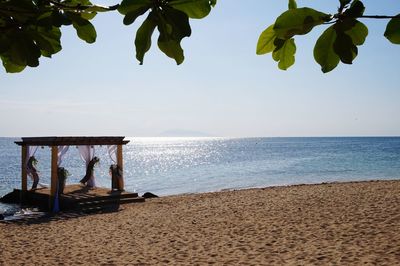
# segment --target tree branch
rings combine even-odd
[[[377,15],[364,15],[357,17],[360,18],[364,18],[379,19],[389,19],[396,18],[400,19],[400,16],[399,15],[393,16]]]
[[[111,6],[100,6],[94,5],[88,6],[77,4],[79,5],[74,6],[66,5],[57,1],[53,0],[49,0],[49,4],[50,3],[62,9],[68,9],[81,10],[83,11],[89,8],[93,8],[98,7],[104,9],[104,11],[111,11],[116,10],[119,6],[119,4],[118,4]]]

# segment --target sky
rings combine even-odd
[[[337,136],[400,136],[400,77],[396,63],[400,62],[400,46],[393,45],[382,36],[388,21],[362,20],[369,28],[369,35],[352,66],[341,64],[329,74],[323,74],[313,58],[313,46],[325,27],[316,28],[311,34],[296,37],[297,52],[295,65],[286,71],[279,70],[269,54],[258,57],[255,53],[256,43],[261,32],[275,21],[276,17],[287,9],[287,1],[255,0],[250,1],[220,0],[209,16],[201,20],[191,20],[192,36],[181,41],[186,56],[184,63],[178,66],[158,49],[156,42],[158,34],[154,34],[152,47],[145,57],[143,66],[135,60],[134,36],[143,18],[128,26],[123,25],[121,15],[115,12],[98,15],[93,21],[97,31],[97,41],[93,44],[88,44],[80,40],[72,27],[63,27],[62,44],[63,50],[49,59],[41,59],[39,68],[28,68],[20,74],[7,74],[4,69],[0,69],[0,136],[6,136],[119,135],[142,137],[162,136],[166,132],[196,132],[192,134],[227,137]],[[400,8],[396,0],[374,1],[364,1],[367,8],[365,15],[397,15],[392,11]],[[298,1],[298,6],[309,6],[327,13],[335,12],[339,1]]]

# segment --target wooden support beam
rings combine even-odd
[[[52,209],[54,202],[54,198],[56,194],[57,190],[57,186],[58,178],[57,174],[58,152],[58,146],[52,146],[51,149],[51,177],[50,192],[50,196],[49,200],[50,200],[49,204],[50,210]]]
[[[23,191],[27,191],[27,171],[26,166],[27,160],[26,162],[27,152],[27,148],[29,148],[25,145],[24,145],[20,148],[22,148],[21,153],[21,190]]]
[[[124,188],[124,182],[123,177],[124,179],[123,162],[123,146],[121,145],[117,145],[117,164],[121,170],[122,174],[122,179],[119,184],[119,189],[123,190]]]

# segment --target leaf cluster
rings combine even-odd
[[[316,26],[322,24],[330,19],[330,15],[318,11],[307,7],[301,8],[297,8],[296,0],[290,0],[288,5],[289,9],[278,17],[274,23],[261,33],[257,45],[257,54],[261,55],[272,52],[273,59],[278,62],[278,67],[283,70],[287,69],[295,63],[295,56],[296,48],[294,36],[307,34]]]
[[[317,26],[324,25],[330,25],[317,40],[314,49],[314,59],[321,67],[322,72],[326,73],[334,69],[341,62],[345,64],[351,64],[358,55],[358,47],[364,43],[368,34],[368,28],[361,22],[357,19],[370,16],[364,16],[365,6],[360,0],[339,0],[340,5],[336,14],[332,15],[321,12],[308,7],[298,8],[295,0],[289,0],[289,9],[280,15],[273,24],[261,33],[257,45],[256,53],[260,55],[272,52],[273,59],[278,62],[278,67],[284,71],[294,64],[296,48],[294,38],[297,35],[304,35],[308,33]],[[400,20],[397,18],[393,18],[389,22],[384,35],[393,43],[400,44]]]
[[[96,32],[94,27],[89,21],[95,16],[97,12],[102,11],[102,7],[92,5],[88,0],[0,0],[0,57],[6,71],[11,73],[20,72],[26,68],[26,66],[37,67],[41,56],[50,57],[58,52],[62,49],[60,40],[61,36],[61,26],[67,26],[72,25],[76,30],[78,37],[89,43],[95,42],[96,38]]]
[[[124,15],[124,24],[128,25],[133,23],[138,17],[148,12],[147,16],[137,31],[135,39],[136,53],[136,57],[140,64],[143,64],[145,53],[150,49],[152,42],[152,36],[156,28],[159,33],[157,44],[160,50],[169,57],[174,59],[179,66],[184,60],[184,53],[181,44],[182,39],[191,35],[191,28],[189,22],[189,18],[200,19],[208,15],[216,3],[216,0],[123,0],[117,11]]]
[[[119,4],[108,7],[94,5],[88,0],[0,0],[0,58],[6,71],[11,73],[20,72],[28,66],[37,67],[42,56],[50,57],[61,50],[61,26],[74,26],[78,37],[88,43],[96,42],[96,31],[90,20],[94,18],[97,13],[116,10],[123,15],[123,24],[128,25],[133,23],[141,16],[146,16],[135,34],[136,59],[143,65],[145,55],[151,47],[153,34],[158,31],[157,44],[160,50],[169,57],[175,60],[178,65],[184,61],[184,53],[181,43],[182,39],[191,35],[190,19],[201,19],[208,15],[218,0],[124,0]],[[295,38],[299,35],[306,35],[316,27],[325,25],[329,26],[317,40],[313,52],[315,61],[319,64],[324,73],[333,70],[341,62],[345,64],[352,64],[358,54],[358,47],[364,43],[368,34],[368,28],[359,20],[363,18],[391,18],[387,25],[384,35],[389,41],[395,44],[400,44],[400,14],[396,16],[364,16],[365,6],[360,0],[339,0],[339,7],[333,15],[307,7],[297,7],[296,0],[288,0],[288,10],[279,15],[274,23],[268,27],[261,33],[257,45],[256,53],[260,55],[270,53],[280,69],[286,70],[294,64],[296,49]]]
[[[216,0],[123,0],[120,4],[109,7],[105,7],[94,5],[88,0],[0,0],[0,57],[7,72],[13,73],[23,71],[27,66],[37,67],[41,56],[50,57],[62,49],[60,40],[61,36],[61,26],[68,26],[72,25],[75,29],[79,38],[89,43],[95,43],[97,35],[95,29],[90,21],[99,12],[105,12],[117,9],[124,16],[123,23],[127,25],[132,24],[138,17],[147,13],[147,17],[137,31],[135,40],[136,52],[136,57],[142,65],[145,53],[150,49],[152,35],[156,27],[159,33],[158,42],[159,49],[180,64],[184,61],[184,56],[181,44],[182,38],[191,36],[191,28],[189,22],[189,18],[199,19],[207,16],[216,4]]]

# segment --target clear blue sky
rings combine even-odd
[[[146,56],[144,65],[140,66],[135,58],[134,37],[139,21],[133,26],[124,26],[120,14],[101,14],[94,21],[98,35],[97,43],[90,45],[78,39],[73,29],[63,27],[63,50],[50,60],[42,59],[38,68],[29,68],[20,74],[6,74],[4,70],[0,70],[0,136],[81,135],[157,136],[167,130],[187,130],[205,132],[215,136],[237,137],[254,136],[343,136],[400,135],[400,78],[398,67],[400,60],[400,46],[391,45],[383,36],[386,21],[362,20],[371,30],[364,46],[359,47],[359,56],[351,66],[341,64],[331,73],[323,74],[313,58],[312,50],[318,35],[322,32],[322,28],[309,35],[297,37],[296,64],[287,71],[279,70],[270,55],[258,56],[254,53],[259,34],[287,7],[287,1],[266,1],[262,0],[244,1],[220,0],[210,15],[202,20],[192,20],[192,37],[184,39],[185,62],[178,66],[158,50],[156,43],[157,33],[153,39],[153,46]],[[378,1],[372,1],[364,1],[367,7],[366,14],[400,14],[399,2],[392,0]],[[338,4],[334,1],[298,1],[299,6],[310,5],[328,13],[334,12]]]

